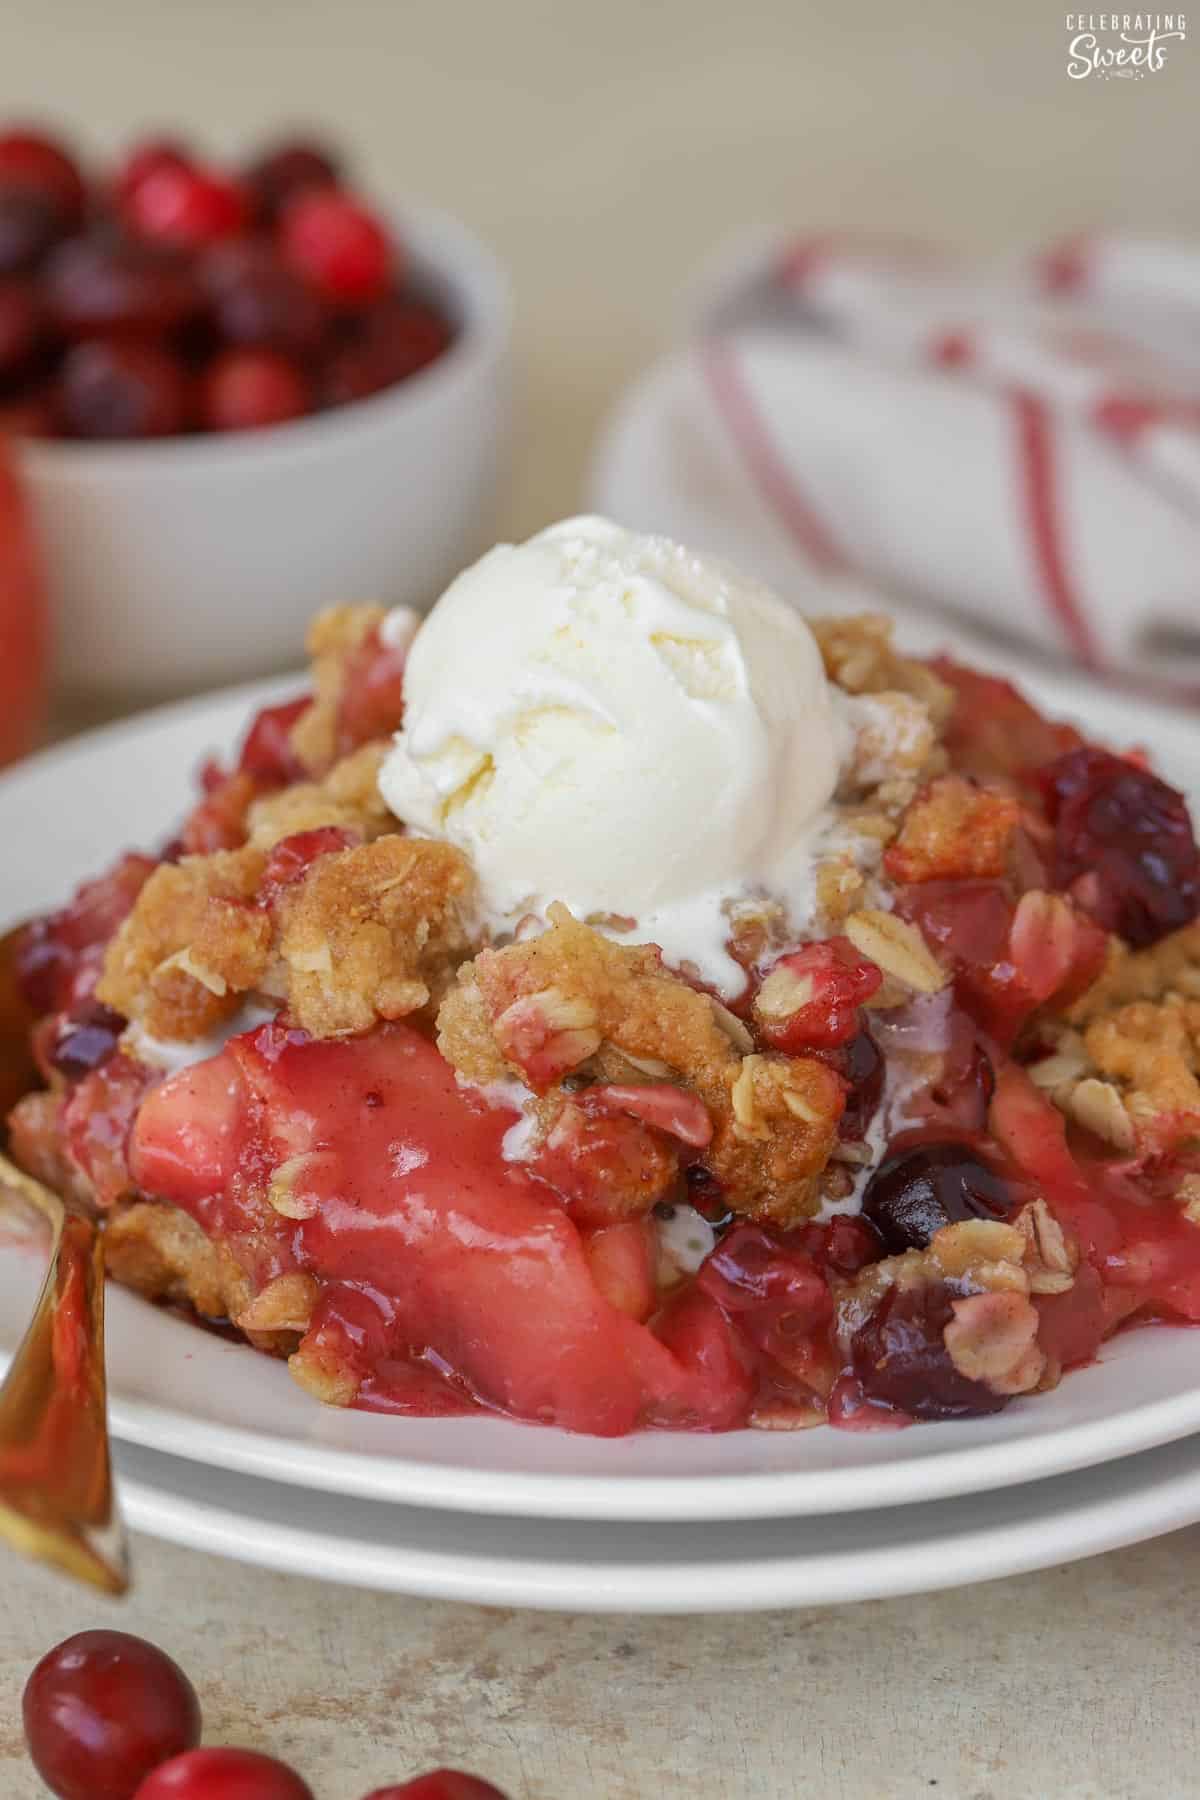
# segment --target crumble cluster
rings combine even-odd
[[[1135,951],[1111,938],[1106,965],[1097,981],[1069,1008],[1056,1028],[1053,1051],[1029,1067],[1030,1075],[1066,1114],[1121,1152],[1158,1157],[1200,1135],[1200,922],[1184,928],[1145,950]],[[1180,1198],[1191,1205],[1200,1187],[1192,1177],[1181,1188]]]
[[[222,830],[245,840],[155,869],[108,949],[96,997],[156,1039],[195,1041],[226,1025],[247,997],[279,1003],[314,1037],[363,1032],[382,1020],[435,1015],[440,1048],[465,1079],[480,1084],[516,1075],[537,1094],[536,1131],[542,1141],[554,1131],[573,1087],[620,1078],[679,1082],[705,1106],[713,1133],[705,1161],[746,1213],[787,1222],[816,1210],[820,1178],[836,1145],[843,1089],[826,1064],[811,1058],[759,1051],[746,1025],[643,947],[627,946],[557,907],[543,935],[491,949],[471,937],[473,878],[467,859],[450,845],[404,836],[378,797],[377,778],[387,737],[350,747],[345,727],[347,694],[383,616],[377,607],[342,607],[319,617],[310,632],[314,701],[290,727],[290,748],[304,777],[269,792],[235,776],[220,795]],[[947,979],[916,931],[890,915],[879,861],[898,834],[897,853],[929,859],[955,828],[995,861],[1006,814],[944,775],[919,800],[923,784],[945,766],[937,735],[950,710],[950,690],[927,669],[894,653],[886,620],[868,618],[815,625],[830,674],[842,689],[855,743],[838,798],[838,825],[818,874],[819,929],[842,929],[889,977],[880,1003],[896,1004]],[[734,950],[748,970],[794,939],[791,923],[774,903],[749,901],[730,909]],[[278,865],[297,848],[312,859],[295,873]]]

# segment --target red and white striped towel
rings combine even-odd
[[[1200,694],[1200,250],[1114,238],[1078,240],[1014,267],[985,271],[920,247],[832,238],[772,248],[710,305],[694,342],[652,371],[618,412],[598,456],[594,499],[623,520],[726,553],[786,589],[816,575],[870,583],[904,602],[933,607],[1106,675]]]

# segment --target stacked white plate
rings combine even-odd
[[[133,1526],[177,1542],[280,1569],[367,1586],[489,1603],[558,1608],[680,1612],[826,1603],[939,1587],[1036,1568],[1138,1539],[1200,1519],[1200,1366],[1200,1335],[1153,1329],[1120,1338],[1096,1365],[990,1419],[885,1433],[736,1433],[715,1437],[650,1434],[608,1443],[493,1419],[409,1420],[324,1409],[295,1388],[284,1367],[115,1291],[108,1307],[111,1408],[124,1506]],[[33,759],[0,781],[0,840],[23,849],[10,863],[4,909],[14,919],[58,902],[78,879],[111,861],[116,848],[161,842],[183,810],[198,761],[234,743],[253,708],[297,684],[241,690],[148,715]],[[1147,744],[1166,776],[1200,795],[1200,735],[1188,718],[1020,670],[1035,698],[1115,744]],[[38,1249],[15,1238],[0,1243],[0,1354],[11,1351],[27,1319],[41,1273]],[[995,652],[968,652],[997,667]]]

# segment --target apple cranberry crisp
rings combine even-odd
[[[34,1173],[104,1213],[111,1274],[144,1295],[229,1322],[324,1402],[430,1415],[484,1409],[579,1430],[865,1427],[988,1413],[1053,1384],[1129,1321],[1200,1319],[1200,865],[1184,801],[1134,754],[1119,757],[1044,719],[1009,685],[946,662],[906,661],[877,617],[813,626],[850,735],[816,874],[813,916],[795,920],[768,894],[730,901],[727,943],[742,985],[722,994],[612,914],[577,917],[561,902],[501,935],[481,926],[472,859],[450,842],[409,834],[381,801],[376,776],[402,714],[404,651],[365,607],[326,614],[313,628],[314,692],[256,718],[233,767],[206,767],[198,805],[160,856],[130,854],[25,933],[20,959],[43,1086],[19,1101],[9,1121],[14,1154]]]

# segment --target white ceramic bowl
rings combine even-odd
[[[20,452],[44,556],[57,635],[57,673],[65,693],[103,699],[169,695],[296,664],[306,625],[316,608],[338,601],[372,599],[427,608],[454,573],[486,545],[510,417],[511,299],[507,279],[492,254],[451,218],[414,208],[395,221],[425,282],[442,295],[460,326],[455,344],[431,366],[379,395],[303,421],[254,432],[131,443],[91,444],[28,441]]]

